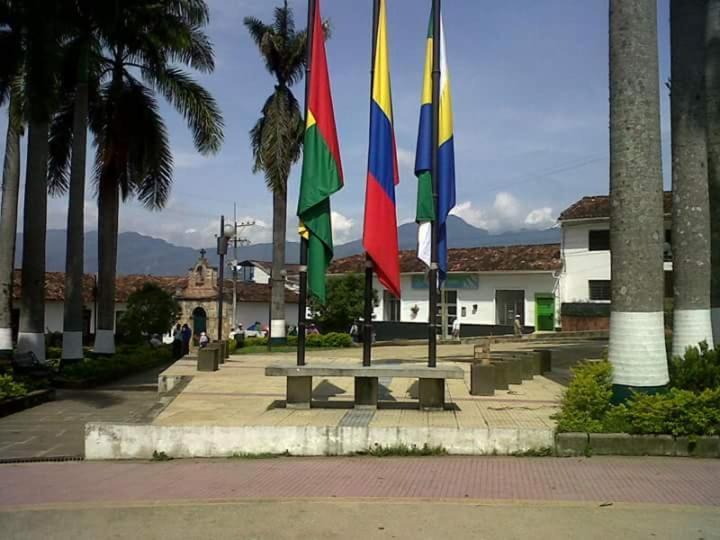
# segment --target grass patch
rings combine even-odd
[[[532,449],[522,451],[514,452],[509,455],[516,457],[549,457],[553,455],[553,447],[542,447],[544,448]]]
[[[152,461],[157,462],[163,462],[172,460],[173,458],[167,455],[164,451],[159,452],[154,450],[152,458]]]
[[[291,457],[291,453],[287,450],[279,454],[271,453],[267,452],[261,453],[234,453],[227,459],[251,460],[262,459],[272,459],[286,457]]]
[[[402,444],[385,447],[377,444],[364,451],[361,451],[356,454],[362,456],[385,457],[406,457],[443,456],[448,454],[447,450],[441,446],[430,446],[425,443],[421,448],[414,445],[410,446]]]

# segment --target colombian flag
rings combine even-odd
[[[374,269],[381,284],[396,297],[400,298],[400,276],[395,198],[395,186],[399,181],[396,146],[393,124],[393,117],[387,35],[386,0],[380,0],[379,5],[377,40],[375,45],[374,74],[371,103],[369,149],[363,240],[363,246],[374,265]]]
[[[300,227],[301,235],[308,240],[308,292],[324,303],[326,295],[325,273],[333,255],[333,251],[330,196],[343,187],[343,176],[328,71],[320,12],[319,0],[317,0],[313,25],[311,49],[311,74],[309,83],[309,92],[300,193],[297,214],[300,219]]]
[[[432,105],[433,33],[435,17],[431,14],[427,40],[425,72],[420,120],[416,154],[415,173],[418,179],[418,193],[416,219],[418,226],[418,256],[429,268],[431,261],[431,223],[435,218],[435,210],[433,202],[431,173],[433,145],[432,136]],[[438,263],[441,281],[447,276],[447,235],[446,224],[448,215],[455,205],[455,175],[453,121],[449,73],[447,63],[444,30],[440,19],[440,97],[439,112],[438,193]]]

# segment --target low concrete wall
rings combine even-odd
[[[556,454],[560,456],[569,457],[597,455],[654,456],[669,456],[715,458],[720,457],[720,437],[697,437],[691,439],[687,437],[674,437],[670,435],[632,435],[624,433],[559,433],[556,437]]]
[[[387,428],[326,426],[322,427],[300,426],[171,426],[127,424],[91,423],[85,426],[85,457],[89,460],[134,459],[151,459],[155,450],[176,458],[211,457],[227,457],[237,454],[287,453],[300,456],[342,455],[365,451],[375,446],[392,447],[402,445],[421,447],[426,444],[431,447],[442,446],[449,454],[482,455],[494,454],[505,455],[544,450],[554,447],[554,434],[552,429],[494,429],[481,428],[467,429],[443,428],[405,428],[397,427]]]

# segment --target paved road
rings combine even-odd
[[[117,539],[280,540],[439,540],[604,540],[611,539],[634,540],[711,540],[720,538],[720,514],[714,509],[620,504],[607,507],[574,503],[518,503],[465,500],[450,501],[367,499],[313,499],[308,501],[286,500],[251,500],[210,503],[196,501],[180,504],[154,504],[49,508],[0,512],[0,526],[4,540],[39,540],[56,539],[79,540]]]
[[[94,390],[57,390],[55,400],[0,419],[0,460],[84,456],[84,428],[86,422],[148,422],[158,413],[157,375],[168,366],[162,366]]]
[[[3,538],[195,538],[300,539],[435,538],[601,539],[670,538],[700,540],[720,539],[720,460],[596,457],[589,459],[441,457],[433,458],[297,458],[210,461],[45,463],[0,465],[0,528]]]

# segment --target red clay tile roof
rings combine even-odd
[[[602,196],[592,196],[584,197],[569,207],[561,213],[559,219],[559,221],[581,219],[601,219],[610,217],[610,209],[609,196],[606,195]],[[672,213],[672,192],[664,192],[664,212],[666,216]]]
[[[150,283],[156,284],[169,293],[174,295],[187,287],[188,277],[165,277],[146,275],[128,275],[118,277],[116,281],[116,302],[121,303],[127,302],[129,296],[145,284]],[[251,302],[266,303],[270,301],[270,285],[242,282],[237,282],[238,302]],[[47,272],[45,276],[46,296],[46,301],[60,302],[64,301],[64,284],[65,274],[61,272]],[[87,305],[94,301],[94,275],[84,274],[83,295],[84,301]],[[21,295],[21,272],[17,269],[15,273],[13,299],[19,299]],[[298,297],[296,292],[286,290],[286,303],[298,303]],[[228,279],[225,283],[226,296],[231,299],[232,293],[232,281]]]
[[[546,244],[544,245],[531,245],[450,249],[448,253],[448,264],[450,272],[484,272],[507,271],[553,271],[561,269],[560,244]],[[360,273],[364,271],[365,257],[363,253],[334,261],[328,270],[328,274]],[[420,273],[426,270],[424,263],[417,259],[415,251],[406,250],[400,252],[400,265],[402,273]]]
[[[47,272],[45,275],[46,301],[64,301],[65,274],[61,272]],[[87,274],[83,276],[83,301],[90,304],[93,300],[94,279],[92,275]],[[21,270],[14,270],[13,293],[13,298],[18,300],[21,296]]]

